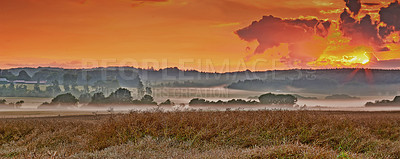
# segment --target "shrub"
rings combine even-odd
[[[22,100],[17,102],[16,101],[15,106],[16,108],[20,108],[22,105],[22,104],[26,103]]]
[[[109,99],[107,99],[109,103],[116,104],[130,104],[132,102],[132,98],[131,93],[130,91],[124,88],[119,88],[118,90],[112,93],[111,94],[108,98]]]
[[[6,104],[7,101],[5,99],[1,99],[0,101],[0,105],[2,105]]]
[[[106,99],[103,93],[101,91],[100,93],[96,93],[92,96],[90,104],[104,104],[106,103]]]
[[[274,104],[283,105],[293,105],[297,102],[297,98],[295,96],[291,95],[287,95],[279,94],[277,95],[270,93],[266,94],[264,94],[259,97],[259,100],[261,104],[265,104],[270,105]]]
[[[171,103],[170,99],[167,99],[167,100],[161,103],[160,106],[172,106],[176,104],[172,102]]]
[[[63,94],[59,95],[53,99],[52,98],[51,104],[54,105],[77,105],[79,100],[74,96],[70,93],[65,93],[67,94]]]
[[[110,96],[106,97],[105,97],[103,93],[96,93],[92,96],[91,101],[89,104],[92,105],[105,105],[109,104],[126,105],[157,105],[157,103],[156,103],[151,95],[145,95],[139,100],[133,100],[133,98],[130,91],[127,89],[123,88],[119,88],[118,90],[110,94]]]
[[[204,99],[195,98],[193,99],[189,102],[189,105],[193,106],[198,105],[206,105],[209,103]]]
[[[368,102],[364,105],[367,106],[400,106],[400,96],[396,96],[393,100],[380,100],[382,101],[377,100],[374,102]]]
[[[157,105],[156,101],[155,103],[153,97],[150,95],[146,95],[148,94],[144,95],[140,101],[141,101],[141,104],[148,105]]]
[[[194,98],[189,103],[189,105],[193,106],[200,105],[214,105],[218,106],[225,105],[254,105],[259,104],[259,103],[253,100],[245,101],[247,100],[237,99],[233,99],[226,102],[219,100],[216,102],[212,101],[208,101],[204,99]]]

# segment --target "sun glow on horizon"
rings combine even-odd
[[[333,24],[329,32],[330,32],[326,38],[319,38],[319,40],[315,40],[315,45],[319,43],[318,45],[324,46],[322,50],[320,50],[323,54],[319,54],[316,60],[308,63],[309,66],[317,68],[324,68],[333,67],[338,68],[359,67],[363,67],[369,64],[372,60],[371,58],[375,56],[375,50],[373,46],[361,45],[353,44],[351,38],[345,37],[341,31],[339,25]]]
[[[361,65],[365,65],[369,63],[370,62],[370,58],[365,54],[366,55],[357,56],[359,55],[351,55],[349,56],[345,55],[341,57],[335,56],[331,56],[325,57],[322,59],[318,61],[317,65],[322,66],[332,66],[340,68],[341,67],[357,67]]]
[[[321,67],[335,67],[339,68],[350,67],[357,67],[364,66],[368,65],[371,61],[371,57],[374,53],[366,50],[372,50],[367,48],[369,47],[356,47],[353,52],[345,52],[344,54],[340,55],[322,55],[319,59],[314,62],[308,63],[311,65]]]

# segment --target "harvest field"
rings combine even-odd
[[[0,119],[0,157],[5,158],[145,158],[300,158],[400,158],[400,112],[356,112],[300,111],[200,111],[174,112],[142,111],[125,114],[101,114],[32,118],[18,118]]]

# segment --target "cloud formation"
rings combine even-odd
[[[396,1],[392,3],[387,7],[382,7],[379,11],[379,20],[374,22],[369,14],[367,14],[359,20],[355,18],[359,10],[353,8],[358,8],[358,2],[354,2],[357,0],[353,0],[353,2],[347,2],[346,0],[346,5],[350,8],[348,9],[355,14],[351,15],[346,8],[340,16],[340,28],[346,37],[350,37],[353,44],[373,46],[377,51],[389,51],[389,49],[383,45],[386,38],[391,34],[396,31],[400,31],[400,4]],[[363,3],[369,5],[379,5],[379,3]]]
[[[235,33],[242,39],[249,42],[257,40],[256,41],[260,44],[255,51],[256,54],[261,53],[270,48],[278,46],[282,43],[288,43],[290,44],[311,39],[313,35],[317,35],[323,37],[325,37],[328,33],[329,28],[331,24],[329,21],[326,21],[314,19],[309,20],[303,19],[283,19],[275,17],[271,15],[269,16],[264,16],[260,21],[255,21],[249,26],[239,30]]]
[[[380,49],[381,46],[382,48],[383,40],[379,37],[378,33],[378,29],[377,24],[373,22],[370,15],[368,14],[363,17],[359,21],[352,17],[350,13],[345,9],[343,13],[340,16],[340,29],[346,37],[350,37],[351,39],[352,44],[357,45],[364,45],[373,46],[376,48]]]
[[[400,30],[400,5],[397,0],[386,7],[379,8],[380,10],[373,9],[382,3],[363,3],[359,0],[344,0],[345,4],[347,8],[342,10],[340,16],[340,20],[333,25],[331,21],[315,19],[282,19],[271,15],[265,16],[260,20],[254,22],[247,27],[236,31],[236,34],[242,39],[249,42],[257,41],[259,45],[255,50],[253,54],[260,54],[271,48],[282,46],[282,44],[287,44],[289,52],[281,57],[281,59],[294,61],[292,59],[300,60],[302,64],[326,57],[337,59],[363,59],[364,60],[366,53],[383,52],[391,51],[389,45],[394,44],[393,33],[397,35]],[[351,48],[367,48],[363,50],[348,50]],[[349,47],[341,47],[341,45],[349,45]],[[370,15],[380,16],[374,18]],[[334,25],[335,29],[329,29]],[[362,10],[363,6],[367,7]],[[374,62],[374,59],[369,60]]]
[[[396,31],[399,31],[400,29],[400,5],[397,0],[396,1],[392,3],[387,7],[385,8],[386,7],[381,8],[379,12],[380,16],[380,21],[386,24],[390,27],[394,27]]]
[[[362,3],[362,5],[369,6],[377,6],[381,4],[379,3]]]
[[[362,5],[361,4],[360,0],[344,0],[346,3],[346,5],[353,14],[354,15],[358,15],[358,14],[360,11]]]

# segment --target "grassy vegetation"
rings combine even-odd
[[[400,112],[378,112],[374,113],[362,112],[322,112],[300,111],[230,111],[226,112],[134,112],[122,115],[97,115],[19,119],[0,119],[0,157],[19,158],[37,157],[42,158],[56,157],[65,158],[163,158],[171,157],[202,158],[400,158]]]

